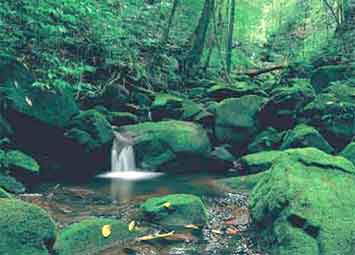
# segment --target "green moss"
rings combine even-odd
[[[90,110],[82,112],[71,121],[70,126],[71,128],[65,135],[70,138],[85,146],[88,151],[92,151],[112,141],[113,137],[112,129],[110,124],[105,117],[105,116],[96,110]]]
[[[228,188],[238,191],[244,190],[245,191],[250,192],[257,184],[263,177],[264,175],[268,174],[268,171],[264,172],[261,172],[261,173],[243,176],[234,177],[218,180],[218,183]]]
[[[6,154],[6,161],[10,169],[23,169],[34,173],[38,173],[40,169],[40,167],[38,163],[31,157],[17,150],[11,150],[13,151],[8,151]]]
[[[151,106],[151,111],[153,120],[160,120],[169,118],[172,119],[178,119],[180,118],[182,113],[182,109],[183,99],[173,95],[160,93],[156,95],[154,100]]]
[[[344,149],[339,155],[349,160],[355,165],[355,142],[351,142],[351,143],[347,145]]]
[[[335,151],[322,136],[316,129],[310,126],[303,124],[299,124],[292,130],[288,131],[284,137],[283,142],[280,148],[282,150],[290,148],[309,147],[314,147],[328,153],[332,153]]]
[[[205,207],[203,203],[199,197],[193,195],[181,194],[174,194],[170,195],[161,197],[157,197],[149,199],[143,204],[141,206],[141,211],[144,219],[158,223],[162,225],[173,227],[183,226],[189,224],[204,225],[207,221],[207,212]],[[168,202],[171,204],[169,208],[165,207],[164,204]]]
[[[155,169],[172,160],[176,157],[180,155],[204,156],[212,149],[206,131],[200,126],[191,122],[177,121],[162,121],[160,122],[149,122],[121,127],[119,131],[130,133],[135,139],[135,150],[138,163],[141,167],[146,168]]]
[[[268,247],[271,254],[305,254],[316,255],[320,254],[329,255],[341,254],[348,255],[353,254],[353,234],[355,230],[354,214],[355,192],[353,188],[355,184],[354,166],[344,158],[332,156],[313,148],[299,149],[289,150],[273,164],[268,174],[264,176],[253,190],[250,202],[252,217],[257,229],[258,240],[263,247]]]
[[[55,244],[55,250],[58,255],[88,254],[100,254],[98,253],[114,245],[121,244],[134,239],[140,233],[136,231],[130,232],[128,229],[128,225],[118,220],[98,218],[89,218],[77,223],[73,224],[64,229],[60,234],[56,243]],[[111,234],[105,238],[102,234],[102,227],[106,225],[111,225]]]
[[[0,187],[7,191],[11,193],[17,194],[24,193],[26,190],[25,186],[14,178],[10,176],[3,174],[0,173]]]
[[[268,128],[257,135],[253,141],[253,142],[248,145],[248,153],[255,153],[265,151],[275,150],[279,149],[279,147],[281,143],[284,132],[280,132],[273,128]]]
[[[134,124],[138,122],[138,117],[135,115],[131,113],[127,112],[111,112],[109,116],[110,116],[110,123],[116,126],[129,125],[130,125]]]
[[[261,152],[247,155],[242,157],[239,161],[240,164],[242,169],[243,174],[251,174],[261,172],[268,170],[271,166],[274,160],[275,160],[284,154],[283,153],[282,151],[264,151],[266,152]]]
[[[252,95],[244,96],[240,98],[235,98],[227,99],[221,102],[218,106],[216,110],[216,119],[215,130],[216,136],[220,142],[225,142],[240,145],[246,142],[258,131],[259,125],[257,118],[257,114],[261,107],[265,102],[265,98],[258,96]]]
[[[170,106],[175,107],[181,107],[182,105],[183,99],[173,95],[161,93],[156,95],[152,105],[152,108],[166,107]]]
[[[48,255],[52,244],[53,244],[56,237],[56,228],[53,221],[44,210],[36,206],[14,199],[0,199],[0,254],[7,255]]]

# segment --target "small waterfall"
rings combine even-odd
[[[123,135],[119,133],[115,133],[115,138],[113,144],[111,156],[111,171],[113,172],[117,172],[132,171],[136,170],[135,160],[133,147],[133,143],[132,139]]]

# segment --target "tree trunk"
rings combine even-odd
[[[169,18],[167,27],[165,31],[164,32],[162,39],[162,45],[164,45],[168,42],[169,38],[170,31],[172,24],[176,11],[177,7],[179,3],[179,0],[174,0],[171,12]]]
[[[203,52],[208,30],[209,25],[214,9],[214,4],[215,0],[205,0],[204,6],[196,28],[190,40],[189,46],[190,44],[191,46],[185,59],[185,70],[189,76],[194,73],[197,65],[199,65]]]
[[[226,61],[227,73],[230,74],[232,65],[232,57],[233,39],[234,30],[235,14],[235,0],[231,0],[230,3],[229,23],[228,32],[227,42],[226,53]]]

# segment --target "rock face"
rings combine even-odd
[[[304,124],[299,124],[294,129],[289,131],[285,136],[282,144],[280,148],[282,150],[291,148],[314,147],[331,154],[335,151],[314,127],[308,126]]]
[[[177,121],[162,121],[160,122],[148,122],[135,125],[124,126],[119,129],[119,132],[126,132],[134,138],[135,142],[134,146],[136,157],[138,167],[145,169],[159,169],[163,171],[168,171],[164,167],[166,164],[178,161],[177,159],[184,159],[180,170],[188,169],[190,167],[200,168],[197,162],[192,159],[205,157],[211,151],[211,146],[206,132],[202,127],[191,122]]]
[[[215,132],[217,139],[221,142],[226,143],[230,143],[238,146],[242,146],[246,144],[257,132],[259,128],[259,124],[257,118],[257,114],[261,107],[265,102],[265,98],[258,96],[253,95],[250,95],[239,98],[235,98],[227,99],[223,101],[218,105],[216,109]]]
[[[313,100],[315,96],[315,92],[309,82],[305,80],[296,80],[288,86],[284,86],[278,87],[270,92],[272,96],[270,100],[266,103],[261,111],[259,116],[261,123],[265,126],[270,126],[281,129],[285,129],[292,128],[295,124],[297,115],[304,106],[308,103]]]
[[[121,242],[123,243],[134,239],[137,235],[137,231],[129,232],[127,224],[117,220],[96,218],[92,217],[71,225],[66,228],[59,234],[57,242],[55,244],[54,249],[58,255],[88,254],[97,254],[115,244]],[[111,231],[110,235],[105,238],[102,234],[102,228],[107,225],[108,225]]]
[[[354,251],[354,239],[355,223],[354,219],[355,211],[355,190],[350,188],[355,186],[355,170],[352,163],[341,157],[334,157],[313,148],[291,150],[274,162],[269,172],[260,181],[252,192],[250,205],[253,220],[257,229],[257,235],[261,246],[269,249],[270,254],[289,255],[287,254],[332,255],[340,254],[351,255]]]
[[[56,237],[56,228],[53,220],[49,217],[45,211],[36,206],[14,199],[0,199],[0,254],[7,255],[49,255]]]
[[[355,109],[354,88],[341,85],[336,85],[328,88],[324,93],[320,94],[301,111],[300,119],[317,128],[332,146],[338,149],[342,149],[345,145],[349,143],[354,135],[355,130],[354,125],[354,115]]]
[[[141,212],[144,219],[166,226],[171,227],[181,227],[190,224],[201,225],[205,225],[207,221],[207,211],[205,208],[203,203],[199,197],[193,195],[181,194],[168,195],[168,196],[152,198],[143,203],[141,207]]]

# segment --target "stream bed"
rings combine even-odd
[[[257,250],[250,237],[249,228],[250,218],[247,206],[248,194],[222,188],[217,181],[220,177],[199,175],[166,175],[153,179],[135,182],[131,181],[114,181],[96,178],[91,183],[81,184],[69,184],[47,183],[34,188],[31,194],[24,195],[22,199],[38,205],[47,210],[57,223],[60,229],[91,216],[120,219],[128,224],[136,219],[140,204],[151,197],[179,193],[198,195],[206,205],[208,212],[208,224],[202,230],[185,232],[170,240],[158,240],[147,242],[136,241],[111,247],[100,254],[105,255],[210,255],[266,255]],[[156,225],[137,221],[152,232],[163,231]]]

